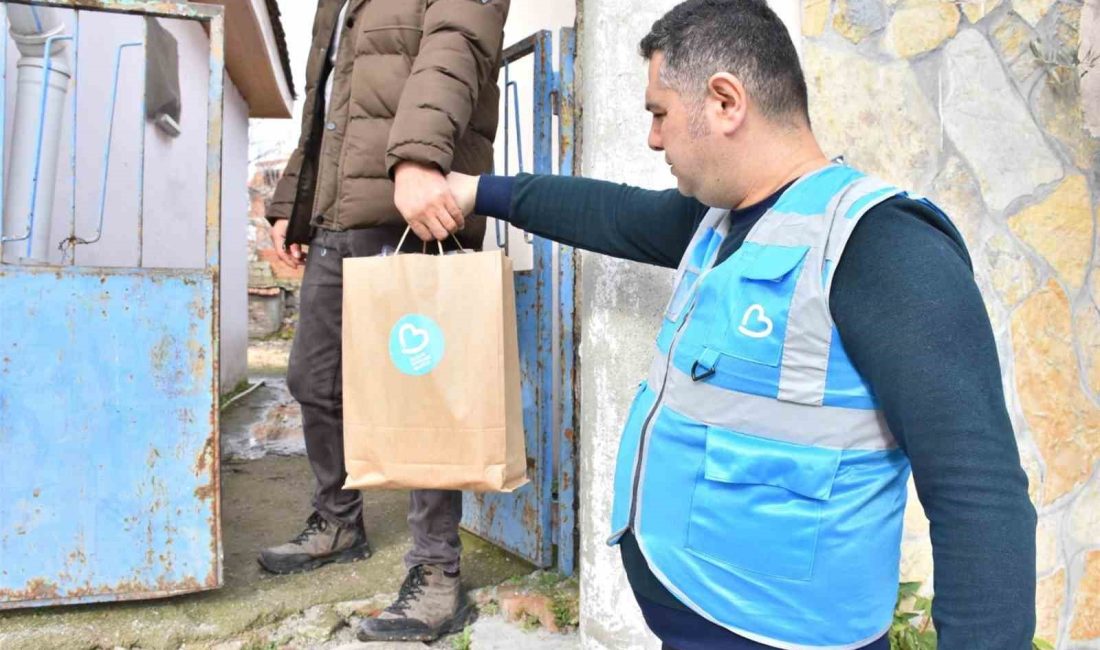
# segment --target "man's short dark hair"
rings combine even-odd
[[[806,84],[795,48],[786,27],[764,0],[687,0],[672,9],[656,22],[640,44],[641,55],[648,60],[659,50],[666,57],[660,74],[663,81],[689,99],[700,97],[705,93],[707,80],[715,73],[727,72],[739,78],[765,117],[782,121],[809,121]]]

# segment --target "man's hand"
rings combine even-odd
[[[456,202],[463,215],[467,216],[473,213],[476,200],[480,176],[473,176],[456,172],[451,172],[447,177],[447,183]]]
[[[295,269],[305,262],[305,255],[299,243],[291,244],[288,251],[285,246],[286,235],[288,226],[288,219],[278,219],[272,226],[271,235],[276,253],[281,261]]]
[[[395,205],[416,235],[423,241],[444,240],[465,226],[463,214],[456,203],[446,179],[436,167],[405,160],[395,168]]]

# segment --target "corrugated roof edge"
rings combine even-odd
[[[291,95],[292,99],[298,99],[297,94],[293,79],[288,48],[277,0],[266,0],[268,10],[272,23],[272,27],[275,37],[283,69]]]

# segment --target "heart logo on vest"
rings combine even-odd
[[[771,334],[774,327],[773,321],[767,316],[762,305],[758,304],[753,304],[748,308],[744,314],[740,325],[738,329],[741,334],[753,338],[765,338]]]
[[[400,328],[398,336],[401,350],[401,352],[407,355],[413,355],[421,352],[427,348],[431,341],[429,333],[426,330],[420,329],[411,324],[406,323]]]

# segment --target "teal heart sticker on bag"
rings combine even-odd
[[[391,330],[389,345],[390,357],[396,368],[404,374],[416,376],[424,375],[436,368],[444,356],[445,342],[442,330],[434,320],[421,314],[408,314],[398,320]]]

